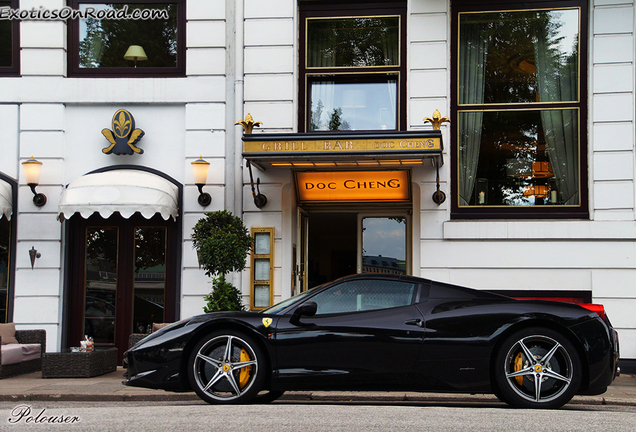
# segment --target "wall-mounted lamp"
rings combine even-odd
[[[144,61],[148,59],[146,54],[144,50],[141,46],[137,45],[131,45],[127,50],[124,56],[124,59],[129,60],[133,60],[135,69],[137,66],[137,61]]]
[[[36,206],[40,207],[46,205],[47,199],[45,195],[41,193],[37,193],[35,188],[39,183],[39,179],[42,163],[36,160],[35,161],[32,155],[30,160],[22,162],[25,174],[27,184],[31,189],[34,195],[33,201]]]
[[[41,256],[41,254],[36,250],[35,249],[33,245],[31,250],[29,250],[29,254],[32,267],[33,270],[34,266],[34,265],[36,258],[40,258]]]
[[[205,207],[209,205],[212,201],[211,196],[207,193],[203,192],[203,187],[207,181],[207,176],[209,168],[210,163],[202,159],[202,155],[200,158],[192,163],[193,170],[194,174],[194,179],[195,183],[198,188],[199,192],[198,202],[201,206]]]

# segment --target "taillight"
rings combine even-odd
[[[604,306],[599,304],[581,304],[579,305],[583,307],[598,314],[604,321],[606,317]]]

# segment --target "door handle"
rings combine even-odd
[[[415,319],[413,319],[405,321],[405,324],[410,325],[418,326],[419,327],[423,327],[424,321],[418,318]]]

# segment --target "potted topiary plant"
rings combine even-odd
[[[242,271],[246,265],[247,256],[253,244],[253,239],[244,225],[242,220],[226,210],[208,213],[195,224],[191,237],[193,241],[193,246],[197,251],[200,266],[205,270],[206,275],[212,277],[212,283],[213,287],[211,293],[203,297],[207,303],[203,308],[206,313],[218,311],[244,310],[240,291],[225,279],[227,273],[235,271]]]

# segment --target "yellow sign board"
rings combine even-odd
[[[299,201],[303,203],[327,203],[332,202],[336,203],[349,202],[404,202],[410,200],[410,172],[406,170],[390,170],[388,171],[348,171],[326,172],[295,172],[296,184]]]
[[[429,152],[442,150],[441,138],[435,137],[407,137],[397,138],[389,137],[385,138],[378,137],[374,138],[354,139],[313,139],[309,138],[300,140],[244,140],[244,155],[256,154],[315,153],[366,152],[382,153],[401,152]]]

